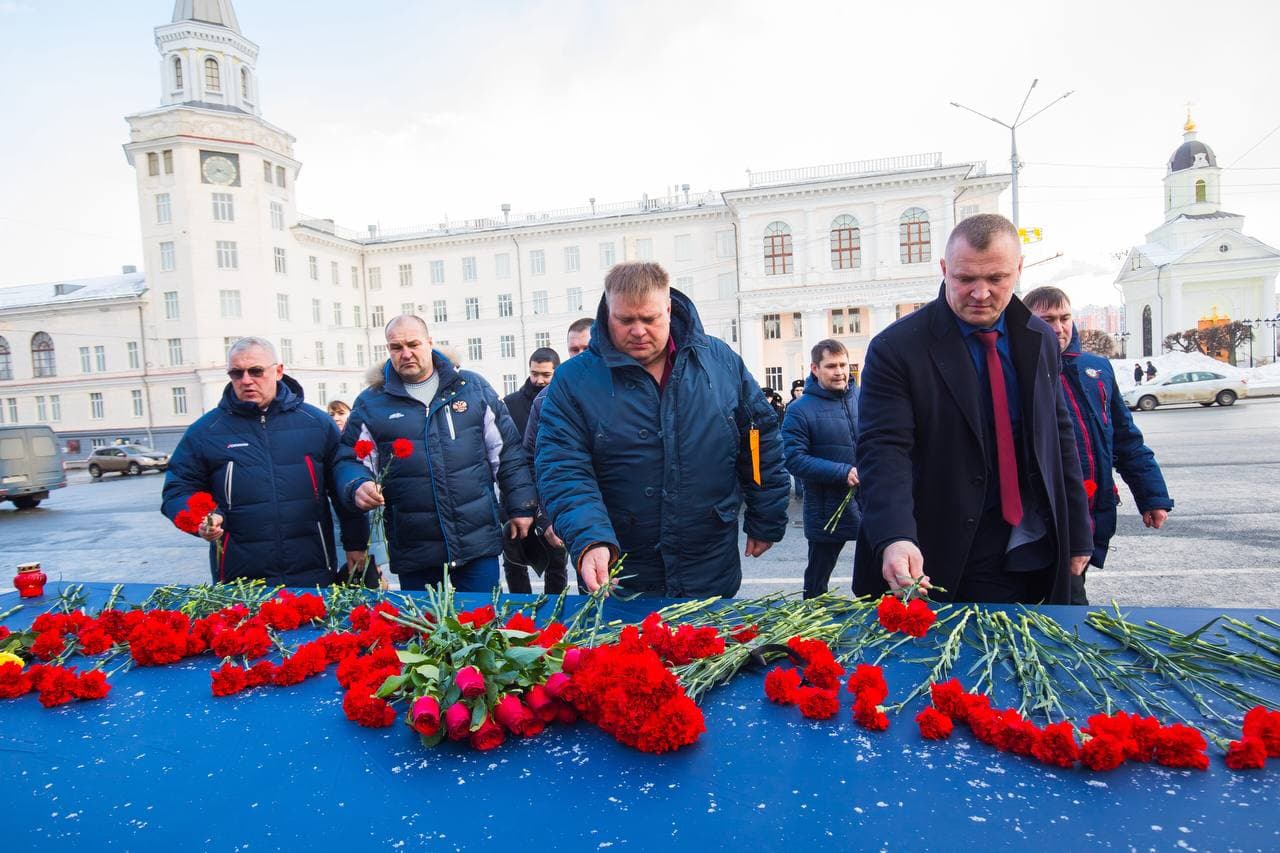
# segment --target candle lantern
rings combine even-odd
[[[21,598],[31,598],[43,595],[44,586],[47,581],[47,575],[41,571],[39,562],[19,564],[13,583],[14,587],[18,590]]]

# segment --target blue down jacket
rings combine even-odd
[[[1096,484],[1096,492],[1090,501],[1095,549],[1090,563],[1103,567],[1110,541],[1116,530],[1119,494],[1112,471],[1118,471],[1133,493],[1139,513],[1154,509],[1171,510],[1174,506],[1160,469],[1121,396],[1110,361],[1098,355],[1081,351],[1078,330],[1073,327],[1072,340],[1063,354],[1061,380],[1075,431],[1083,478]]]
[[[806,380],[804,394],[788,407],[782,423],[786,467],[790,474],[804,481],[804,532],[808,540],[828,543],[854,541],[857,537],[860,515],[856,501],[849,502],[834,533],[828,533],[823,529],[849,491],[847,478],[855,460],[857,424],[857,390],[853,383],[842,393],[824,389],[811,372]]]
[[[537,500],[519,435],[503,403],[489,384],[475,372],[456,370],[443,354],[432,351],[434,369],[439,375],[439,387],[429,409],[409,394],[389,361],[384,367],[383,382],[360,393],[351,411],[338,454],[339,495],[348,507],[354,509],[354,493],[361,484],[374,479],[372,470],[355,457],[354,444],[359,439],[373,440],[378,448],[371,460],[375,470],[389,469],[383,481],[387,543],[392,570],[398,574],[442,573],[445,564],[451,568],[500,553],[502,547],[495,479],[501,488],[506,511],[511,516],[534,516]],[[391,444],[399,437],[413,442],[413,454],[403,459],[392,459]]]
[[[744,501],[746,535],[769,542],[781,541],[786,528],[789,481],[783,466],[778,420],[739,356],[723,342],[705,334],[691,301],[672,289],[671,332],[677,348],[672,374],[664,392],[639,363],[614,347],[608,336],[607,309],[602,298],[588,350],[558,367],[545,399],[535,447],[538,490],[548,514],[577,564],[586,548],[603,543],[624,556],[625,589],[675,597],[734,596],[742,583],[736,522]],[[759,431],[760,485],[755,483],[748,434],[753,427]]]
[[[278,384],[276,397],[264,413],[254,404],[237,400],[229,383],[218,405],[189,426],[171,458],[163,489],[162,513],[173,520],[197,490],[213,494],[226,532],[222,565],[218,565],[215,545],[209,545],[213,581],[265,578],[270,583],[301,587],[331,584],[337,574],[329,500],[339,508],[343,545],[346,550],[365,550],[369,530],[362,514],[343,510],[338,503],[332,473],[339,442],[337,427],[325,412],[304,403],[301,387],[287,374]]]

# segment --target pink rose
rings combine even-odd
[[[546,692],[554,699],[560,699],[565,689],[571,681],[569,676],[562,672],[551,675],[548,679],[545,685]]]
[[[577,670],[581,665],[582,659],[582,650],[576,647],[572,647],[565,651],[562,664],[562,668],[564,672],[571,674]]]
[[[522,737],[541,732],[542,723],[536,719],[531,711],[513,694],[506,694],[499,701],[493,710],[493,717],[512,733]]]
[[[534,685],[526,694],[525,699],[531,711],[544,722],[552,722],[556,716],[554,707],[555,701],[543,685]]]
[[[439,702],[434,696],[424,695],[417,698],[411,707],[410,716],[412,728],[420,734],[430,736],[439,732],[441,722]]]
[[[470,735],[471,717],[471,710],[464,704],[459,702],[452,705],[446,710],[444,720],[449,739],[457,741],[465,739]]]
[[[480,751],[490,750],[502,744],[505,738],[502,727],[495,722],[492,717],[486,717],[481,726],[470,736],[470,743],[473,748]]]
[[[485,694],[486,688],[483,676],[475,667],[468,666],[461,669],[455,674],[455,682],[464,698],[475,698]]]

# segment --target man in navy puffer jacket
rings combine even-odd
[[[421,589],[440,583],[447,565],[453,586],[460,591],[490,591],[498,582],[498,559],[502,546],[495,481],[499,486],[515,535],[527,535],[538,503],[520,437],[504,403],[479,374],[454,368],[447,358],[433,350],[425,321],[405,314],[388,323],[386,334],[390,359],[384,367],[383,382],[361,392],[350,413],[338,457],[339,494],[349,507],[365,511],[385,506],[385,525],[390,564],[403,589]],[[376,445],[376,455],[370,458],[375,471],[387,471],[379,490],[369,467],[356,458],[355,443],[367,439]],[[396,439],[409,440],[413,449],[406,458],[394,458],[392,447]]]
[[[214,582],[263,578],[270,584],[304,587],[332,584],[338,577],[330,509],[331,498],[338,510],[348,567],[363,564],[369,531],[363,515],[343,509],[337,501],[332,471],[340,440],[336,426],[326,413],[303,402],[302,388],[284,373],[271,342],[250,336],[234,343],[228,355],[230,381],[218,406],[190,425],[171,457],[163,490],[162,512],[173,520],[196,491],[211,492],[218,507],[198,534],[210,542],[210,566]],[[213,543],[222,542],[221,564]]]
[[[826,339],[812,347],[811,372],[805,382],[804,393],[787,408],[783,423],[783,438],[787,471],[804,483],[804,528],[808,546],[808,562],[804,577],[804,598],[812,598],[827,592],[830,576],[845,543],[856,540],[861,516],[856,502],[849,500],[834,530],[826,530],[828,523],[858,481],[855,459],[857,427],[857,391],[850,377],[847,349],[838,341]]]

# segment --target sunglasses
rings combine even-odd
[[[275,362],[270,365],[264,366],[254,366],[246,369],[238,368],[231,368],[227,370],[227,374],[233,381],[237,381],[243,378],[246,373],[253,378],[262,378],[271,367],[275,366]]]

